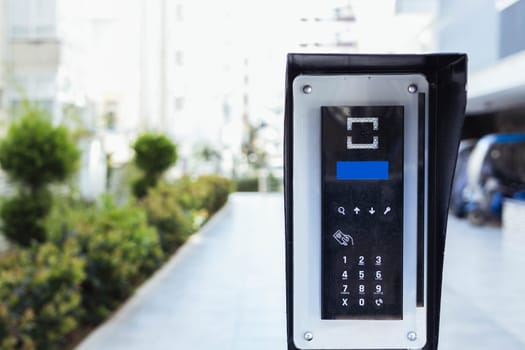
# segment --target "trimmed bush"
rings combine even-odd
[[[195,186],[201,191],[201,198],[202,208],[206,210],[209,216],[213,215],[216,212],[226,203],[229,195],[234,189],[234,183],[229,179],[215,175],[204,175],[196,179]]]
[[[38,242],[44,242],[47,238],[47,233],[44,220],[51,208],[52,202],[52,195],[46,190],[41,190],[31,194],[23,193],[8,199],[4,201],[0,209],[0,216],[3,222],[3,232],[7,238],[24,246],[29,246],[33,241]]]
[[[52,202],[51,196],[45,188],[48,184],[65,180],[77,170],[79,161],[80,153],[71,139],[65,127],[52,127],[48,113],[36,107],[26,106],[20,119],[11,124],[5,138],[0,144],[0,165],[7,173],[12,180],[19,185],[19,195],[5,201],[0,212],[6,236],[12,241],[27,247],[32,241],[43,242],[46,238],[46,231],[42,223],[49,211]]]
[[[81,301],[80,286],[85,277],[84,270],[84,260],[78,256],[78,247],[71,242],[60,248],[53,244],[47,243],[25,250],[12,252],[0,258],[0,326],[0,350],[7,350],[21,349],[25,350],[40,349],[50,350],[62,348],[67,341],[67,335],[78,327],[78,321],[81,315]]]
[[[283,180],[277,177],[272,173],[270,173],[267,178],[268,190],[270,192],[278,192],[282,191],[283,185]]]
[[[203,207],[202,203],[205,194],[203,189],[198,187],[195,181],[188,176],[185,176],[175,181],[171,186],[173,187],[173,194],[175,198],[182,208],[186,211],[200,211]]]
[[[79,162],[80,153],[71,139],[66,128],[62,127],[53,127],[49,116],[46,112],[35,107],[27,107],[20,119],[11,124],[5,138],[0,144],[0,165],[8,174],[11,179],[31,189],[38,189],[50,183],[63,181],[77,170]]]
[[[86,314],[86,322],[97,323],[104,318],[132,293],[136,286],[160,266],[163,260],[163,255],[158,235],[155,229],[147,225],[147,220],[144,211],[139,208],[128,205],[123,207],[117,207],[112,200],[106,198],[101,209],[94,210],[86,214],[82,220],[76,223],[81,249],[86,258],[86,279],[82,286],[82,299],[84,308],[90,312]]]
[[[143,171],[144,177],[135,181],[133,188],[134,193],[137,198],[141,198],[145,196],[147,192],[147,188],[155,186],[161,174],[177,161],[177,149],[175,144],[168,138],[164,135],[160,135],[148,133],[140,136],[132,146],[135,152],[134,162],[138,168]]]
[[[168,254],[171,253],[187,239],[193,231],[193,216],[190,210],[183,210],[177,198],[182,194],[176,186],[167,184],[163,182],[159,182],[157,186],[148,191],[148,195],[141,201],[140,205],[145,209],[148,219],[149,224],[155,227],[158,231],[163,251]]]
[[[258,178],[256,177],[246,177],[244,178],[239,178],[235,180],[235,183],[236,191],[241,192],[258,192]]]
[[[157,228],[163,249],[166,254],[170,254],[180,245],[208,218],[221,208],[226,202],[229,194],[233,188],[233,183],[229,179],[214,175],[200,176],[197,180],[193,181],[188,177],[184,177],[172,184],[159,182],[156,187],[150,189],[145,197],[139,203],[146,211],[149,224]]]
[[[157,177],[148,176],[144,176],[137,179],[132,182],[132,191],[135,197],[138,198],[142,198],[146,196],[148,192],[148,190],[156,185],[158,181]]]
[[[95,215],[96,203],[73,197],[69,193],[68,195],[59,195],[55,196],[50,213],[46,216],[45,225],[48,241],[61,246],[70,239],[78,240],[79,228],[87,225],[87,217],[91,218]]]

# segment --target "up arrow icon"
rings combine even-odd
[[[358,215],[360,211],[361,210],[357,207],[356,206],[353,210],[356,216],[357,215]]]
[[[372,206],[369,211],[369,213],[373,215],[375,212],[374,208]]]

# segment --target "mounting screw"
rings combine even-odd
[[[408,86],[408,92],[412,94],[416,93],[418,90],[418,89],[417,85],[413,84],[412,84]]]
[[[313,340],[313,334],[310,332],[308,331],[304,333],[304,338],[306,341],[310,341]]]
[[[312,91],[312,87],[309,85],[304,85],[302,90],[304,90],[302,91],[306,94],[310,94]]]
[[[408,340],[412,341],[416,341],[417,340],[417,336],[416,332],[412,331],[407,334],[407,336]]]

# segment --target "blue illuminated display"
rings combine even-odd
[[[388,179],[389,171],[389,161],[338,161],[336,164],[336,180],[384,180]]]

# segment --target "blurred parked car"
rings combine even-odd
[[[482,137],[473,149],[467,165],[467,183],[463,193],[467,216],[473,224],[480,225],[488,221],[500,222],[503,198],[522,198],[525,194],[525,133],[517,133],[515,134],[492,134]]]
[[[464,191],[467,185],[467,167],[468,161],[477,141],[476,139],[469,139],[465,140],[462,140],[459,146],[456,166],[451,194],[450,207],[451,213],[457,217],[461,218],[466,216],[466,203],[464,196]]]

